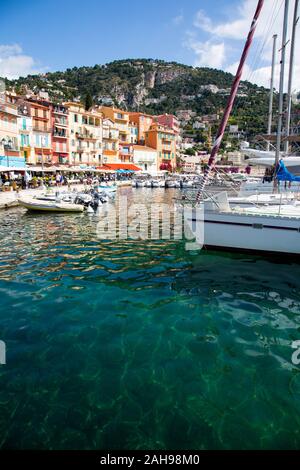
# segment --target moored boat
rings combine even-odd
[[[47,212],[53,212],[74,213],[78,213],[83,212],[84,206],[80,204],[76,204],[65,202],[49,201],[43,200],[39,200],[32,198],[28,198],[24,199],[18,199],[20,205],[30,211]]]
[[[189,208],[185,208],[185,220],[196,238],[198,243],[208,248],[251,251],[267,253],[290,254],[300,255],[300,205],[291,205],[293,204],[242,208],[238,207],[230,208],[226,193],[220,193],[213,198],[205,200],[199,207],[204,212]],[[198,239],[198,233],[202,234]]]

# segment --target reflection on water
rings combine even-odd
[[[300,370],[291,364],[292,342],[300,339],[300,265],[273,263],[262,258],[209,252],[194,254],[186,252],[182,241],[100,241],[95,236],[97,220],[86,215],[29,215],[22,208],[1,213],[0,290],[1,294],[0,337],[7,344],[7,366],[0,366],[0,447],[5,448],[96,449],[175,449],[300,448]],[[127,190],[129,197],[136,201],[172,201],[174,191]]]

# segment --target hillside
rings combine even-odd
[[[126,109],[137,110],[153,114],[170,113],[175,113],[179,110],[190,109],[200,115],[219,112],[225,106],[233,78],[231,74],[218,70],[206,68],[195,68],[173,62],[167,62],[149,59],[133,60],[129,59],[91,67],[75,67],[62,72],[55,72],[34,76],[30,76],[11,81],[6,80],[7,88],[15,88],[17,92],[28,88],[33,91],[43,90],[48,91],[51,98],[56,101],[79,99],[83,100],[87,95],[91,95],[94,103],[99,104],[115,105]],[[240,92],[232,116],[232,122],[239,124],[243,128],[247,128],[251,136],[264,131],[268,110],[268,90],[247,82],[242,82]]]

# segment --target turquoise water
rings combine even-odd
[[[292,342],[300,339],[300,265],[275,262],[262,258],[211,252],[187,253],[183,242],[151,241],[100,242],[95,236],[95,220],[84,215],[28,215],[22,208],[1,213],[0,302],[0,337],[7,345],[7,364],[0,366],[0,447],[7,449],[300,449],[300,369],[292,364]],[[141,193],[149,200],[154,193],[157,200],[171,197],[150,191]]]

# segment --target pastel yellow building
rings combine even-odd
[[[119,131],[119,140],[120,144],[125,143],[130,143],[129,114],[128,112],[121,110],[117,108],[101,106],[97,109],[103,114],[104,118],[107,118],[113,121],[117,130]]]
[[[69,110],[69,118],[68,122],[69,130],[69,140],[70,164],[75,165],[96,167],[102,165],[102,114],[97,110],[86,111],[80,103],[67,102],[63,104]]]

